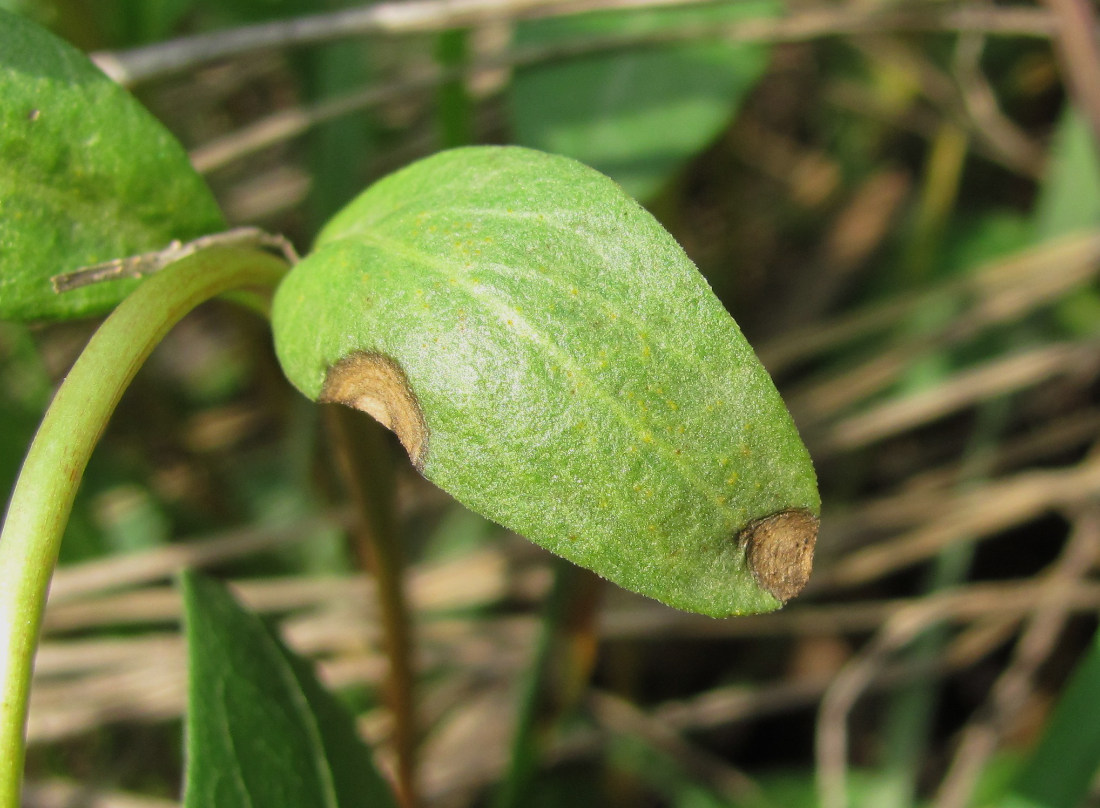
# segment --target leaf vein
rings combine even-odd
[[[591,383],[592,388],[624,425],[634,428],[638,434],[649,432],[652,425],[635,418],[621,406],[614,396],[608,394],[592,376],[567,353],[562,351],[549,337],[519,313],[502,309],[491,296],[480,294],[468,283],[461,266],[424,253],[408,245],[375,233],[359,233],[358,237],[419,264],[449,280],[453,279],[474,300],[480,303],[504,324],[511,320],[513,328],[522,323],[533,342],[553,355],[579,377]],[[651,445],[658,450],[668,464],[677,469],[683,478],[704,495],[716,511],[724,516],[735,515],[734,509],[726,505],[721,494],[706,481],[697,475],[675,453],[674,449],[657,435],[653,435]]]

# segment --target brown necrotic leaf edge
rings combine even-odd
[[[422,471],[427,456],[429,433],[421,407],[400,365],[390,357],[379,353],[355,352],[336,363],[328,369],[319,400],[325,403],[338,403],[365,412],[396,434],[417,469]],[[819,521],[813,513],[804,509],[791,509],[754,520],[739,533],[738,539],[744,546],[749,567],[758,584],[782,602],[787,602],[801,591],[810,577]]]
[[[427,456],[429,432],[420,405],[409,384],[406,375],[398,363],[391,358],[380,353],[358,352],[349,355],[329,368],[318,400],[323,403],[338,403],[365,412],[396,434],[417,469],[422,470]]]

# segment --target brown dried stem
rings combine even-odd
[[[560,16],[602,10],[621,10],[700,5],[707,0],[439,0],[413,0],[409,2],[388,2],[193,36],[124,51],[93,53],[93,59],[110,76],[126,87],[182,71],[213,61],[250,54],[257,51],[335,41],[354,37],[432,32],[530,16]],[[935,4],[888,10],[866,7],[848,7],[804,10],[781,18],[758,18],[734,25],[685,30],[679,36],[693,41],[703,35],[739,41],[803,41],[828,36],[897,31],[937,32],[982,31],[991,35],[1048,38],[1055,32],[1055,21],[1050,14],[1034,9],[943,8]],[[659,41],[676,41],[664,35]]]
[[[361,567],[371,573],[375,581],[389,667],[386,690],[394,721],[393,744],[396,761],[395,779],[402,808],[417,808],[420,802],[416,778],[418,735],[415,702],[415,673],[412,622],[405,593],[403,553],[398,539],[394,512],[392,463],[381,427],[349,409],[339,406],[327,406],[324,411],[335,461],[358,519],[351,533],[355,554]]]
[[[1090,0],[1044,0],[1056,17],[1057,33],[1054,43],[1070,92],[1089,121],[1096,143],[1100,149],[1100,83],[1097,79],[1100,74],[1100,48],[1097,41],[1097,14]]]

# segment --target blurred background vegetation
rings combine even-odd
[[[304,252],[323,221],[375,178],[441,147],[514,142],[571,155],[614,176],[674,233],[734,315],[782,390],[818,466],[824,507],[815,573],[806,592],[776,615],[716,621],[675,612],[562,569],[544,553],[461,508],[417,476],[394,442],[386,443],[416,625],[420,788],[426,805],[835,806],[1100,805],[1089,793],[1100,750],[1100,655],[1095,642],[1100,542],[1100,73],[1095,5],[1090,1],[747,0],[723,3],[586,0],[413,0],[366,6],[331,0],[0,0],[87,50],[181,138],[233,221],[288,234]],[[51,595],[31,706],[28,806],[169,807],[178,795],[185,677],[174,569],[201,565],[229,579],[345,697],[383,758],[395,731],[379,690],[386,669],[371,578],[360,571],[348,498],[330,460],[322,417],[280,378],[264,324],[226,304],[209,304],[176,328],[128,392],[85,478]],[[0,490],[9,488],[49,396],[96,324],[0,328]]]

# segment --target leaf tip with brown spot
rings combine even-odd
[[[758,584],[782,602],[786,603],[803,589],[811,573],[819,520],[813,513],[804,509],[790,509],[752,521],[738,534],[745,547],[749,567]]]

